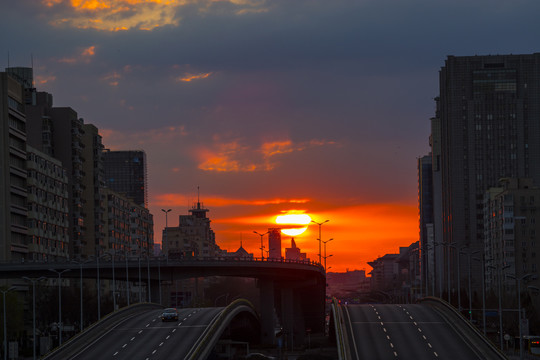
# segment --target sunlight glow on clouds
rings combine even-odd
[[[314,140],[295,144],[290,140],[283,140],[281,141],[267,142],[262,144],[258,149],[254,149],[250,146],[240,145],[238,141],[234,141],[226,143],[216,143],[212,149],[208,148],[199,148],[197,155],[199,162],[199,169],[207,171],[228,172],[272,171],[278,164],[275,158],[276,156],[305,150],[312,147],[328,145],[335,145],[334,141]]]
[[[209,72],[211,73],[192,74],[190,74],[188,73],[181,77],[177,78],[177,82],[190,82],[194,80],[203,79],[207,78],[213,73]]]
[[[310,199],[284,199],[280,198],[270,199],[238,199],[219,197],[205,197],[204,200],[206,206],[213,207],[218,207],[239,205],[250,206],[263,206],[268,205],[291,204],[308,203]],[[174,207],[182,207],[190,203],[191,198],[189,198],[183,194],[173,193],[157,194],[152,202],[156,205]]]
[[[88,63],[90,62],[92,57],[95,56],[95,51],[96,47],[94,46],[90,46],[90,47],[82,49],[79,54],[69,58],[63,58],[58,60],[59,62],[64,63],[72,64],[79,63]]]
[[[42,4],[51,9],[60,10],[50,24],[57,26],[66,26],[84,29],[94,29],[108,31],[124,31],[133,29],[144,30],[152,30],[159,27],[168,26],[178,26],[181,18],[177,11],[182,7],[188,5],[197,5],[200,12],[207,12],[211,10],[214,3],[224,2],[233,5],[233,12],[238,15],[250,13],[258,13],[268,11],[265,7],[266,0],[42,0]]]

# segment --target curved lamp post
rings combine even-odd
[[[2,291],[3,297],[3,315],[4,322],[3,320],[4,332],[4,360],[7,360],[7,350],[8,352],[7,345],[7,335],[6,318],[7,320],[6,313],[6,293],[10,291],[15,290],[15,287],[12,286],[6,290],[0,290],[1,293]]]
[[[320,223],[313,220],[310,221],[320,226],[319,227],[319,238],[317,239],[319,242],[319,251],[318,255],[319,259],[319,264],[321,264],[321,244],[322,240],[321,235],[321,228],[324,223],[329,222],[329,220],[326,220]]]
[[[36,318],[35,299],[35,286],[36,282],[46,279],[47,278],[43,276],[38,278],[31,278],[24,276],[22,278],[32,283],[33,293],[33,359],[35,360],[36,358]]]
[[[266,233],[262,234],[256,231],[253,231],[253,232],[261,237],[260,242],[261,240],[261,244],[260,248],[261,252],[261,257],[263,261],[264,259],[264,250],[263,239],[264,235],[268,234],[269,232],[268,230]]]
[[[61,276],[64,272],[68,272],[72,269],[65,269],[61,271],[58,271],[54,269],[48,269],[48,270],[57,274],[58,274],[58,294],[59,298],[58,302],[59,304],[58,310],[59,308],[59,320],[58,324],[59,338],[59,346],[63,345],[62,344],[62,330],[61,309]]]
[[[326,259],[332,255],[327,256],[326,248],[326,244],[329,242],[335,240],[332,238],[326,241],[322,241],[324,244],[324,264],[325,274],[327,269],[326,263]]]

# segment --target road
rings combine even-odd
[[[120,324],[83,349],[70,359],[74,360],[90,360],[99,359],[130,360],[139,359],[144,360],[167,359],[171,360],[184,358],[208,325],[224,308],[190,308],[188,309],[179,309],[179,320],[175,322],[162,322],[160,317],[161,311],[152,310],[130,318]]]
[[[454,330],[445,322],[443,318],[429,307],[417,304],[407,305],[369,304],[365,305],[347,305],[343,307],[345,326],[351,351],[352,359],[386,360],[393,359],[405,360],[409,359],[413,360],[436,359],[467,360],[480,359]]]

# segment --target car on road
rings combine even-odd
[[[165,308],[161,316],[161,318],[162,322],[169,321],[178,321],[178,312],[176,308]]]

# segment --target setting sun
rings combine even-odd
[[[295,236],[299,235],[303,233],[307,230],[307,226],[311,221],[310,215],[304,214],[293,214],[289,214],[281,215],[277,216],[275,222],[278,224],[283,226],[281,230],[284,234],[291,236]]]

